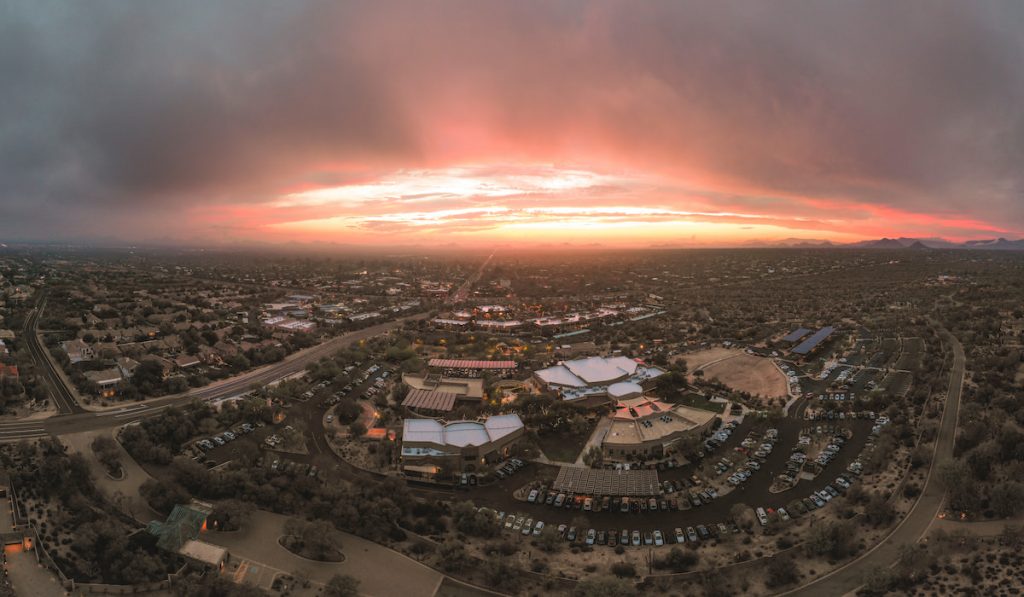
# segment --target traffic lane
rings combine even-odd
[[[937,467],[952,459],[964,377],[965,357],[961,343],[943,327],[940,332],[953,347],[954,361],[951,370],[946,404],[944,408],[928,477],[921,495],[910,511],[889,535],[867,553],[820,579],[783,594],[787,595],[812,597],[825,594],[847,594],[862,586],[866,574],[871,570],[890,567],[900,559],[903,545],[916,543],[923,536],[937,516],[944,502],[946,489],[938,475],[933,474]]]
[[[812,481],[801,481],[792,489],[779,493],[769,492],[773,477],[763,469],[755,473],[748,482],[708,504],[686,510],[651,513],[585,512],[581,510],[558,508],[544,504],[532,504],[514,499],[511,493],[536,478],[550,483],[557,475],[557,467],[530,463],[527,468],[502,481],[454,494],[454,499],[471,499],[478,505],[491,507],[498,511],[513,512],[545,521],[546,524],[571,524],[576,517],[584,517],[590,527],[605,529],[626,527],[643,531],[658,529],[664,530],[679,527],[714,524],[731,520],[731,508],[739,502],[751,508],[761,507],[782,508],[795,499],[802,499],[832,483],[837,476],[846,470],[846,466],[859,456],[869,436],[866,428],[871,423],[867,421],[852,421],[851,427],[861,428],[817,478]],[[771,456],[778,454],[781,461],[788,459],[789,452],[778,447]],[[686,491],[659,497],[681,499],[687,495]]]
[[[134,406],[159,407],[186,405],[194,399],[211,400],[230,397],[249,390],[254,385],[263,385],[304,369],[306,365],[334,352],[354,342],[378,335],[411,320],[422,319],[427,314],[418,314],[348,334],[330,341],[330,346],[319,345],[316,352],[298,353],[283,361],[241,375],[188,393],[153,399],[147,401],[125,404],[126,409]],[[52,434],[58,434],[98,429],[120,425],[144,418],[152,413],[139,412],[138,416],[115,419],[109,416],[112,411],[98,412],[89,411],[46,419],[45,429]]]

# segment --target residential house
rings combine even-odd
[[[93,348],[81,340],[77,339],[62,342],[62,346],[72,364],[93,360],[96,356]]]

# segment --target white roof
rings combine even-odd
[[[591,385],[610,382],[633,374],[638,366],[637,362],[627,357],[619,356],[610,358],[600,357],[592,357],[567,361],[562,364],[575,375]]]
[[[179,550],[180,554],[198,561],[203,562],[212,566],[218,566],[224,559],[227,553],[225,548],[201,541],[195,540],[187,540]]]
[[[525,426],[517,414],[491,416],[482,422],[474,421],[457,421],[445,424],[432,419],[406,419],[403,423],[403,441],[422,442],[459,447],[472,446],[480,446],[507,436]]]
[[[483,423],[492,441],[502,438],[525,426],[517,414],[510,414],[508,415],[497,415],[489,418]]]
[[[643,393],[643,388],[639,384],[627,381],[615,383],[608,387],[608,395],[613,398],[620,398],[638,396]]]
[[[405,419],[403,425],[403,440],[408,441],[427,442],[439,444],[444,444],[444,426],[439,422],[432,419]]]
[[[557,365],[552,367],[547,368],[536,371],[536,375],[547,384],[562,386],[579,387],[585,387],[587,383],[575,375],[563,365]]]
[[[479,446],[486,444],[490,439],[488,434],[483,424],[476,422],[466,421],[449,423],[444,429],[444,440],[447,445],[462,447],[470,445]]]

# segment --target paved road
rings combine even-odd
[[[474,284],[479,280],[486,268],[493,258],[495,252],[493,251],[476,271],[445,300],[446,304],[456,304],[466,299]]]
[[[50,394],[58,410],[62,415],[85,412],[75,399],[74,393],[68,386],[53,362],[46,348],[41,342],[38,335],[38,320],[45,306],[46,299],[44,290],[40,295],[37,305],[30,313],[26,320],[23,334],[30,352],[39,370],[47,381],[51,390]]]
[[[50,435],[59,435],[117,426],[156,415],[168,407],[184,405],[195,399],[210,401],[239,395],[248,391],[254,386],[261,386],[304,370],[307,365],[316,361],[356,342],[376,336],[395,328],[408,321],[425,318],[425,313],[398,319],[359,330],[334,338],[316,346],[293,354],[283,360],[189,392],[126,405],[120,408],[98,412],[85,411],[41,420],[6,423],[0,423],[0,442],[10,442]]]
[[[919,541],[936,518],[944,502],[946,488],[935,472],[940,465],[953,459],[953,451],[965,369],[965,355],[961,343],[944,328],[940,328],[940,334],[953,350],[954,359],[947,394],[947,398],[936,442],[935,451],[924,490],[910,512],[888,537],[871,550],[852,562],[818,580],[783,594],[796,597],[815,597],[846,594],[862,586],[866,574],[877,568],[891,566],[897,561],[901,546]]]
[[[292,574],[299,572],[315,582],[325,583],[335,574],[349,574],[360,580],[360,594],[367,596],[401,595],[405,597],[432,597],[443,580],[442,574],[391,549],[347,533],[342,533],[342,550],[346,559],[339,563],[319,562],[305,559],[292,554],[278,543],[288,516],[257,510],[244,530],[226,533],[208,532],[203,535],[203,540],[228,548],[233,560],[244,559],[247,563],[241,575],[258,585],[268,589],[276,573],[284,571]],[[237,578],[239,571],[230,566],[225,572]],[[253,575],[254,566],[260,569],[258,575]]]

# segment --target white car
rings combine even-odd
[[[664,541],[662,533],[660,530],[655,530],[653,533],[654,543],[656,546],[660,546],[664,545]]]

